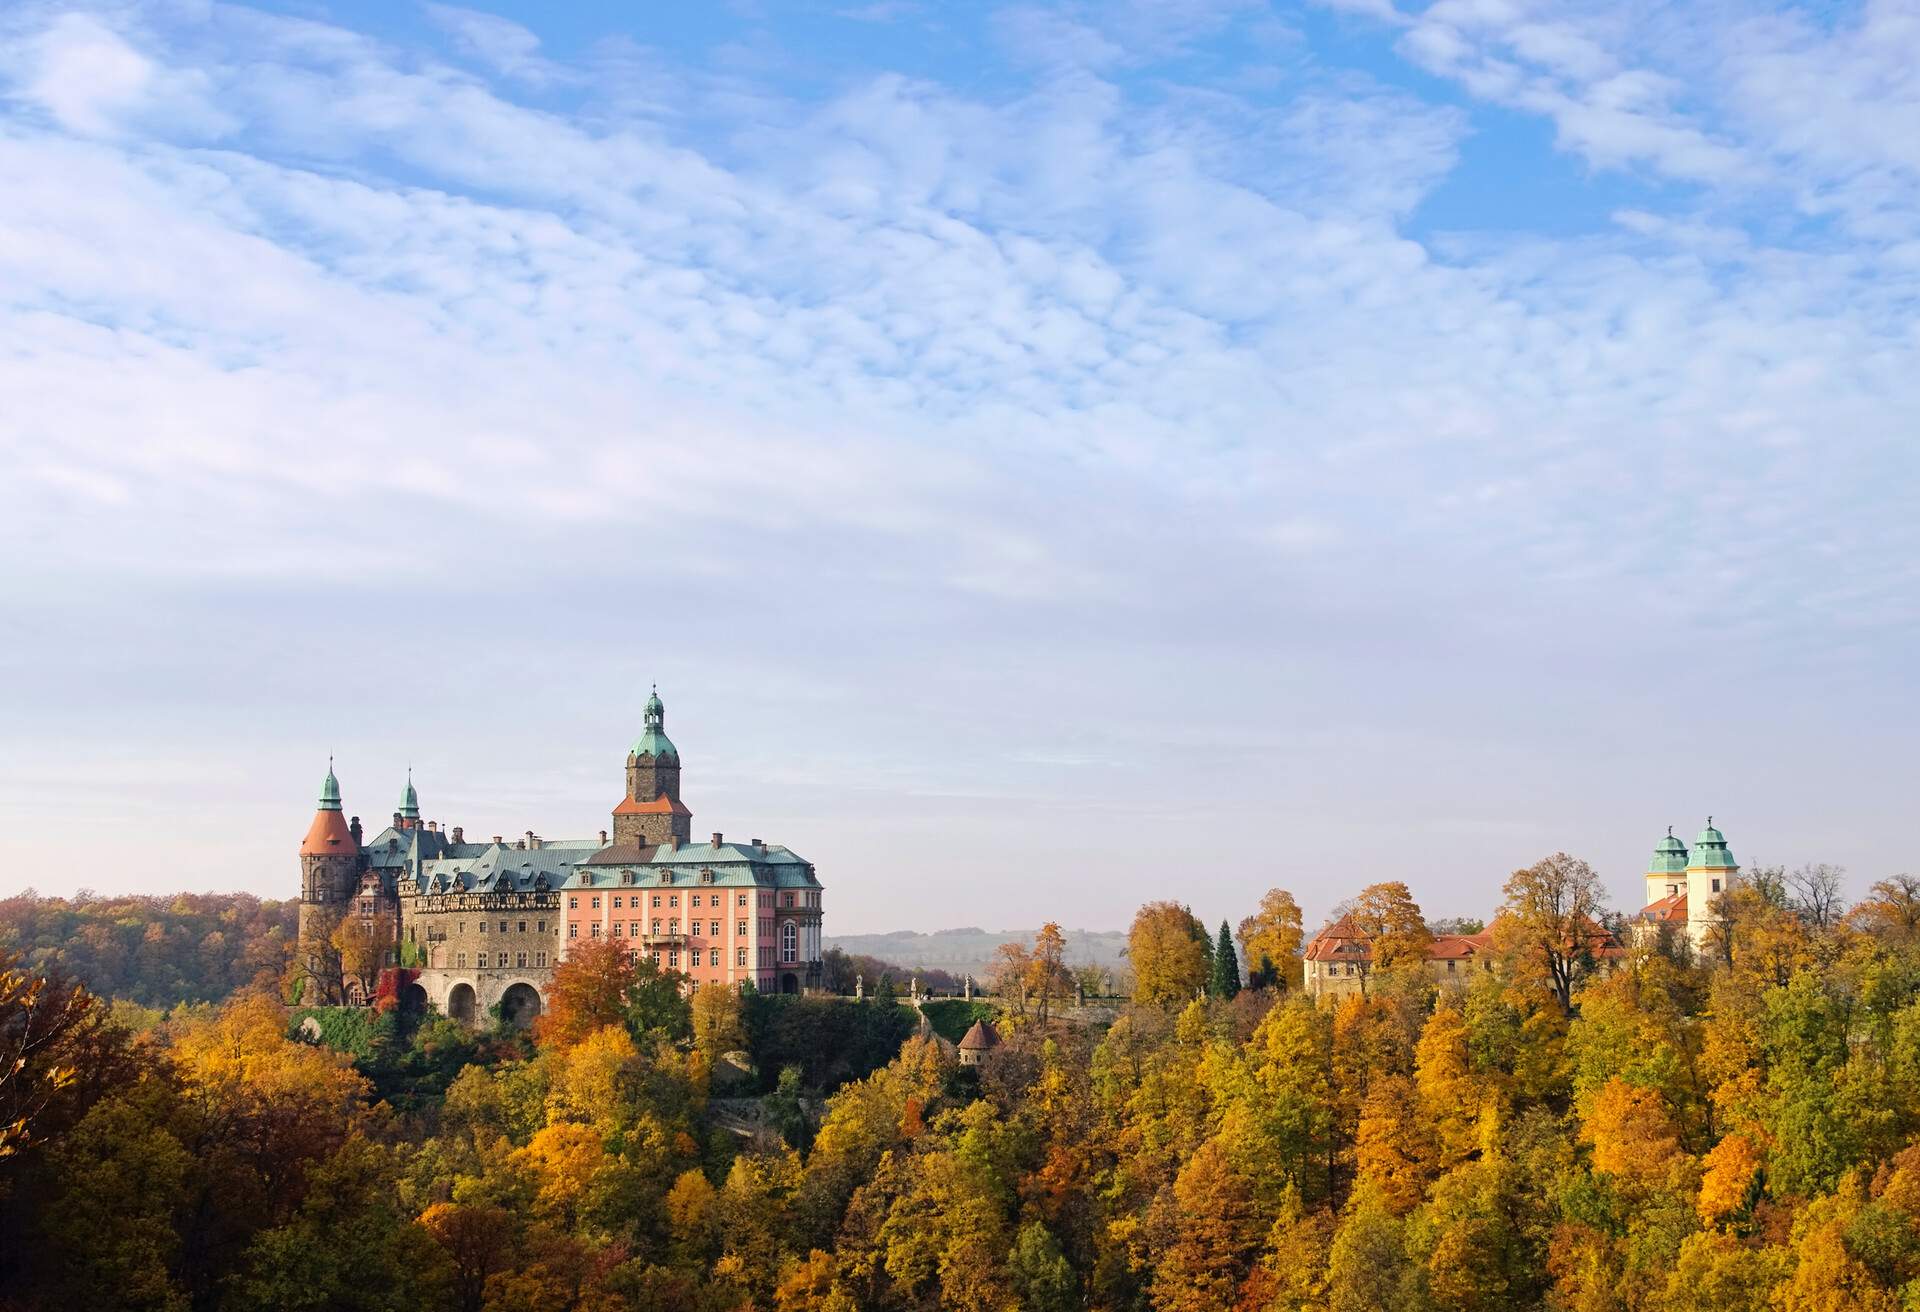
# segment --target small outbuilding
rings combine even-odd
[[[977,1066],[982,1060],[986,1052],[999,1045],[1000,1039],[992,1025],[985,1020],[977,1020],[957,1045],[958,1062],[963,1066]]]

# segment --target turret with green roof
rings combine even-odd
[[[342,802],[339,784],[334,772],[332,759],[330,756],[327,773],[323,781],[318,807],[319,810],[338,812],[342,810]]]
[[[678,756],[676,749],[664,731],[664,706],[658,695],[656,685],[644,708],[644,732],[631,748],[631,755],[652,757],[657,760],[669,758],[677,760]]]
[[[1738,866],[1729,849],[1727,841],[1722,833],[1713,826],[1710,815],[1706,826],[1695,840],[1693,852],[1688,868],[1706,870],[1737,870]]]
[[[409,767],[405,786],[398,811],[400,818],[408,820],[418,820],[420,813],[417,794],[411,779],[411,771]]]

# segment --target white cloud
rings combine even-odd
[[[910,795],[1092,804],[1029,751],[1031,777],[999,778],[1004,745],[1037,723],[1075,759],[1130,760],[1125,714],[1154,688],[1193,773],[1121,772],[1100,806],[1269,808],[1276,736],[1335,731],[1294,717],[1346,716],[1373,767],[1444,816],[1482,814],[1450,775],[1428,799],[1411,757],[1466,734],[1484,767],[1529,777],[1522,729],[1491,727],[1546,677],[1680,679],[1769,651],[1809,663],[1867,663],[1914,628],[1914,264],[1894,243],[1791,242],[1728,203],[1618,209],[1614,229],[1575,241],[1501,232],[1420,243],[1406,223],[1456,165],[1470,116],[1355,74],[1298,66],[1278,83],[1157,73],[1149,95],[1128,79],[1159,49],[1186,58],[1226,18],[1205,5],[1169,16],[1052,12],[1004,20],[1030,62],[998,93],[875,69],[819,95],[678,69],[664,109],[657,57],[550,68],[530,32],[461,10],[435,12],[483,75],[346,30],[225,7],[167,29],[44,11],[18,28],[38,55],[3,70],[15,111],[0,136],[0,496],[19,606],[54,611],[120,587],[206,606],[171,639],[105,601],[8,658],[77,699],[72,652],[138,651],[195,695],[279,705],[277,672],[408,723],[383,674],[429,667],[447,716],[502,717],[498,688],[566,668],[570,690],[662,665],[775,716],[795,685],[825,685],[850,723],[837,759],[912,760]],[[1546,116],[1581,155],[1766,194],[1786,160],[1815,160],[1806,201],[1887,226],[1913,204],[1912,162],[1892,133],[1848,145],[1851,116],[1796,136],[1755,110],[1720,119],[1710,93],[1834,68],[1861,94],[1899,81],[1849,34],[1734,30],[1702,78],[1671,35],[1631,37],[1605,15],[1447,2],[1406,20],[1409,57],[1512,109]],[[1357,813],[1372,785],[1287,776],[1303,812]],[[1606,769],[1618,706],[1566,709]],[[294,644],[304,607],[324,597],[352,632]],[[215,642],[239,595],[266,618],[232,647]],[[523,104],[529,79],[578,92],[579,113]],[[44,82],[64,58],[100,61],[101,76]]]

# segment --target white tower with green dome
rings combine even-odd
[[[1714,826],[1710,815],[1706,826],[1696,838],[1685,870],[1687,901],[1687,931],[1696,953],[1704,950],[1712,927],[1717,920],[1716,904],[1720,895],[1732,888],[1739,875],[1739,868],[1732,855],[1725,836]]]

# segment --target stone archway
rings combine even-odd
[[[531,1025],[541,1012],[542,1006],[538,992],[533,986],[524,982],[518,982],[508,987],[501,996],[500,1013],[503,1023],[513,1028],[525,1028]]]
[[[428,1005],[428,996],[425,989],[416,982],[409,982],[401,987],[398,992],[398,999],[401,1011],[415,1016],[425,1011]]]
[[[783,994],[794,995],[800,993],[800,986],[798,976],[791,971],[782,975],[780,988]]]
[[[467,1025],[472,1025],[474,1021],[476,1002],[476,996],[473,987],[469,983],[461,982],[454,985],[449,991],[447,997],[447,1015]]]

